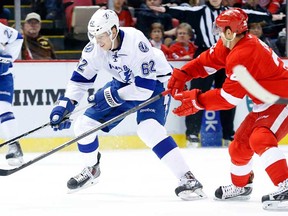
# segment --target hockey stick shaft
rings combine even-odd
[[[5,145],[9,144],[16,141],[33,133],[50,125],[50,122],[48,122],[44,124],[31,130],[24,133],[11,139],[4,142],[0,144],[0,148],[4,146]],[[89,104],[89,105],[85,107],[75,111],[72,113],[71,114],[71,115],[77,113],[82,110],[86,109],[94,105]],[[62,121],[66,120],[68,118],[64,118]]]
[[[237,66],[233,68],[233,74],[237,76],[236,77],[237,80],[249,93],[257,98],[263,102],[267,103],[276,104],[288,104],[288,99],[286,98],[281,98],[281,97],[270,92],[263,87],[256,81],[245,67],[241,65],[237,65]]]
[[[35,163],[40,160],[41,160],[54,153],[78,141],[83,138],[88,136],[118,121],[135,112],[152,103],[158,100],[162,97],[168,94],[169,94],[170,90],[167,90],[155,96],[123,113],[107,121],[99,126],[93,128],[89,130],[69,141],[43,154],[42,154],[35,158],[27,162],[16,168],[12,169],[4,170],[6,169],[0,169],[0,176],[7,176],[19,171]]]

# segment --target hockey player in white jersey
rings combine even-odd
[[[115,12],[109,9],[105,10],[99,9],[95,13],[91,18],[88,24],[88,34],[90,41],[83,50],[81,58],[67,86],[65,94],[58,99],[59,103],[53,109],[50,116],[50,120],[54,130],[70,128],[71,123],[69,119],[62,121],[65,115],[71,113],[88,89],[91,88],[97,77],[109,73],[113,76],[113,80],[105,85],[94,94],[87,98],[89,103],[95,103],[95,105],[87,109],[83,115],[78,117],[75,123],[74,128],[75,135],[77,136],[95,127],[132,108],[165,90],[164,84],[170,78],[172,69],[161,51],[151,47],[147,38],[138,30],[129,27],[123,28],[119,28],[119,21]],[[201,183],[194,177],[181,154],[179,149],[172,137],[168,135],[164,126],[171,96],[167,96],[141,109],[137,113],[137,134],[146,145],[151,148],[163,163],[167,165],[172,172],[179,180],[179,185],[175,190],[176,195],[185,200],[192,200],[206,197],[203,192]],[[100,169],[99,165],[100,159],[98,136],[96,132],[78,141],[78,148],[83,157],[85,164],[84,170],[69,180],[67,184],[68,188],[73,191],[86,187],[96,182],[100,174]],[[101,131],[108,132],[120,123],[120,121],[106,127]]]
[[[13,68],[13,63],[17,58],[20,52],[22,45],[23,41],[23,37],[19,32],[12,28],[0,23],[0,128],[2,132],[1,135],[6,136],[0,138],[10,139],[15,137],[18,135],[17,124],[14,114],[12,110],[12,105],[14,89],[14,84],[12,72]],[[23,155],[21,147],[18,141],[9,144],[7,155],[6,153],[6,158],[9,165],[14,166],[20,166],[23,162]]]

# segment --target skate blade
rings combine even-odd
[[[68,189],[67,193],[70,194],[75,193],[82,190],[90,187],[97,184],[99,182],[99,178],[95,178],[97,179],[94,179],[88,182],[81,187],[74,189]]]
[[[206,194],[205,194],[201,188],[199,188],[195,190],[186,190],[179,193],[178,195],[182,200],[189,201],[198,200],[207,198]]]
[[[277,201],[267,201],[263,202],[263,208],[264,210],[273,211],[288,211],[288,201],[281,201],[283,202]]]
[[[21,157],[17,157],[19,158],[12,158],[6,159],[8,164],[8,165],[13,166],[21,166],[24,162],[23,158]]]
[[[250,199],[250,196],[238,196],[236,197],[224,199],[222,199],[215,197],[214,196],[214,200],[219,201],[246,201]]]

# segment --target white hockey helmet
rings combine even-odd
[[[92,16],[89,22],[88,23],[88,36],[91,42],[94,38],[94,37],[106,32],[109,34],[107,35],[111,35],[112,31],[110,30],[115,26],[117,30],[117,35],[119,31],[119,19],[117,15],[113,10],[107,9],[98,9]]]

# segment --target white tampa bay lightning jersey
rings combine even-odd
[[[172,72],[172,69],[161,50],[153,47],[141,31],[131,27],[121,27],[119,33],[121,40],[120,45],[118,48],[112,51],[106,51],[99,46],[98,44],[89,42],[82,52],[82,56],[68,84],[65,95],[69,98],[79,102],[86,90],[92,86],[97,76],[102,75],[107,72],[111,74],[113,78],[128,85],[118,90],[120,97],[125,100],[146,100],[152,95],[153,90],[149,84],[154,81],[165,82],[169,79]]]
[[[12,61],[15,61],[18,57],[22,47],[23,39],[22,35],[16,30],[1,23],[0,24],[0,55],[8,55],[12,56]]]

